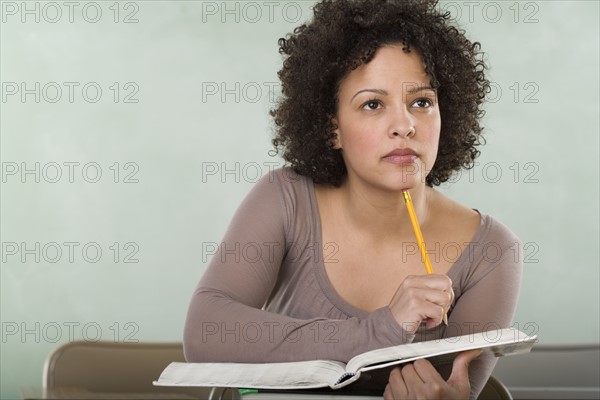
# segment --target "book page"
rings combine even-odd
[[[536,339],[535,335],[531,337],[513,328],[477,333],[431,341],[414,343],[374,350],[357,356],[350,360],[345,369],[349,372],[365,371],[405,362],[409,362],[421,358],[427,358],[479,348],[489,348],[497,356],[529,351]],[[523,345],[514,345],[522,341]]]
[[[315,388],[332,386],[343,373],[345,365],[341,362],[322,360],[287,363],[253,364],[235,363],[187,363],[173,362],[165,369],[158,380],[153,383],[158,386],[193,386],[216,387],[257,388],[270,389]]]

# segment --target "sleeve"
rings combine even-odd
[[[214,254],[191,299],[184,330],[184,351],[187,362],[278,362],[326,359],[346,362],[355,355],[372,349],[410,342],[414,338],[398,325],[387,307],[376,310],[363,319],[353,318],[338,320],[319,318],[304,320],[262,310],[277,282],[279,270],[286,253],[286,218],[281,190],[281,178],[272,173],[262,178],[250,192],[234,215],[223,240]]]
[[[518,300],[521,283],[523,265],[522,258],[522,243],[509,229],[497,221],[493,220],[492,233],[484,243],[476,243],[479,263],[475,263],[475,269],[449,316],[449,323],[444,336],[449,337],[511,327]],[[471,385],[471,398],[476,399],[492,372],[498,359],[486,353],[477,359],[471,362],[469,369],[469,377]],[[451,365],[443,374],[449,375]]]

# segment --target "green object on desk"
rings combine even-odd
[[[258,393],[258,390],[256,389],[238,389],[239,394],[242,395],[256,393]]]

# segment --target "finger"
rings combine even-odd
[[[468,377],[468,369],[471,362],[481,354],[482,350],[480,349],[473,350],[462,352],[455,358],[451,374],[447,382],[452,386],[460,391],[464,391],[468,388],[470,388],[470,385]]]
[[[430,329],[434,328],[442,323],[444,315],[445,315],[445,309],[439,306],[435,305],[435,307],[432,307],[432,311],[429,313],[429,317],[422,319],[425,323],[425,328]]]
[[[413,364],[415,371],[419,376],[422,381],[426,383],[434,383],[438,385],[442,385],[446,382],[444,380],[432,364],[428,360],[424,359],[418,359]]]
[[[405,382],[403,378],[401,373],[400,368],[396,367],[391,372],[389,378],[388,384],[386,387],[386,392],[389,390],[390,399],[403,399],[408,398],[408,390]],[[385,391],[384,396],[385,398]]]
[[[384,398],[384,400],[394,400],[391,387],[389,383],[388,383],[385,388],[383,396]]]
[[[447,326],[448,322],[448,314],[450,310],[455,304],[455,294],[453,289],[451,288],[450,294],[451,298],[449,304],[444,310],[444,314],[443,319],[444,317],[444,322]]]
[[[423,395],[425,388],[425,384],[421,378],[416,371],[414,366],[412,363],[403,367],[401,371],[402,375],[406,384],[407,398],[413,399],[420,398],[424,398]]]
[[[421,303],[424,302],[432,303],[444,308],[448,308],[452,302],[453,294],[451,291],[445,291],[436,289],[432,289],[428,287],[411,287],[404,289],[402,295],[411,301],[410,302],[409,306],[414,309],[418,308]]]
[[[428,274],[426,275],[408,276],[403,283],[406,283],[407,286],[416,287],[426,287],[443,291],[450,291],[452,288],[452,281],[447,275],[439,274]]]
[[[413,363],[411,363],[404,366],[401,370],[401,374],[406,386],[409,393],[412,393],[418,386],[423,384],[423,381],[418,374],[415,369]]]
[[[441,324],[445,314],[449,308],[450,300],[450,294],[436,291],[431,291],[427,292],[421,289],[421,293],[416,294],[410,306],[411,309],[417,312],[420,320],[425,322],[427,328],[432,328]]]
[[[426,299],[422,298],[418,299],[413,298],[408,305],[408,307],[412,312],[418,322],[418,323],[425,322],[426,326],[428,329],[432,328],[441,324],[445,309],[440,305]]]
[[[421,398],[434,399],[447,398],[447,387],[449,386],[440,374],[428,360],[424,359],[418,359],[413,364],[416,372],[424,383],[419,389],[419,395],[424,396]]]
[[[438,305],[444,308],[444,309],[448,309],[452,303],[453,299],[453,293],[451,288],[450,291],[443,291],[428,289],[421,289],[426,300],[430,302]]]

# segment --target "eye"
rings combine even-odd
[[[381,107],[381,103],[379,100],[375,99],[370,99],[362,105],[361,109],[371,110],[375,110]]]
[[[431,99],[423,98],[421,98],[414,101],[416,102],[412,103],[417,106],[419,108],[428,108],[433,106],[433,101],[429,100]]]

